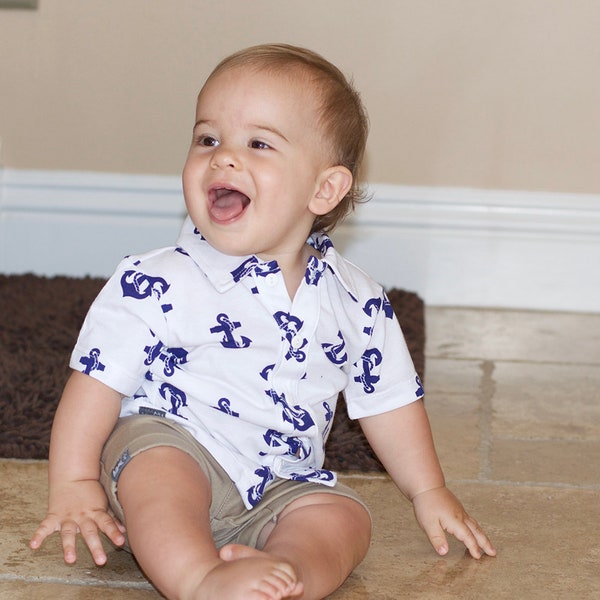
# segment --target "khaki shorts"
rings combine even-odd
[[[354,500],[368,510],[365,504],[351,488],[339,483],[332,487],[312,482],[301,482],[278,478],[268,488],[260,502],[253,510],[247,510],[237,489],[228,475],[206,449],[185,429],[167,418],[149,415],[135,415],[120,419],[105,445],[102,453],[100,481],[107,494],[110,508],[118,519],[125,523],[123,510],[118,500],[118,477],[129,461],[138,454],[155,447],[166,446],[178,448],[193,457],[208,477],[212,491],[212,501],[210,509],[210,524],[217,549],[229,543],[237,543],[260,548],[264,540],[259,536],[266,526],[276,524],[278,516],[291,502],[301,497],[316,493],[325,493],[343,496]]]

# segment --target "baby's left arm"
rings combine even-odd
[[[360,419],[361,426],[371,446],[402,493],[411,500],[418,523],[422,527],[436,551],[442,556],[449,551],[445,530],[464,543],[473,557],[481,558],[481,550],[493,557],[496,551],[478,523],[468,515],[461,503],[446,487],[444,477],[434,445],[429,421],[423,404],[420,400],[389,412]]]

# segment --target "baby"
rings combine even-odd
[[[323,467],[325,447],[339,392],[343,390],[350,417],[359,420],[365,435],[400,491],[413,503],[416,518],[440,556],[449,551],[445,531],[462,541],[474,558],[496,553],[482,529],[445,485],[422,400],[423,392],[397,321],[382,287],[335,252],[327,233],[362,199],[357,177],[367,138],[367,119],[358,94],[335,66],[311,51],[287,45],[264,45],[243,50],[222,61],[208,78],[198,97],[192,143],[182,174],[188,216],[176,246],[125,258],[91,307],[71,359],[72,373],[57,409],[50,445],[48,513],[29,543],[36,550],[51,533],[59,531],[66,563],[76,561],[76,536],[80,533],[98,566],[106,562],[100,531],[115,544],[129,548],[152,583],[169,599],[277,600],[284,598],[320,599],[337,589],[366,555],[371,535],[371,516],[359,496]]]

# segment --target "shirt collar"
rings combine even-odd
[[[308,243],[321,253],[322,260],[337,278],[340,283],[352,298],[356,301],[359,297],[358,288],[358,281],[355,274],[349,264],[335,249],[333,243],[327,234],[323,232],[318,232],[311,235],[308,241]]]
[[[219,292],[224,292],[232,288],[246,276],[253,273],[259,276],[265,276],[271,273],[279,272],[279,267],[276,261],[264,262],[255,255],[243,256],[233,256],[227,255],[215,249],[206,241],[188,216],[185,221],[176,244],[203,270],[209,280]],[[354,278],[347,264],[336,251],[330,238],[325,233],[321,232],[310,235],[308,243],[321,253],[322,259],[315,259],[314,268],[321,271],[328,267],[353,299],[358,297]]]

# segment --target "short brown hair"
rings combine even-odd
[[[351,83],[337,67],[318,54],[307,49],[286,44],[265,44],[247,48],[231,55],[220,62],[208,77],[207,82],[215,76],[231,68],[246,66],[262,70],[276,70],[282,72],[295,67],[303,70],[315,84],[321,96],[321,122],[327,138],[331,141],[334,164],[348,168],[352,174],[353,180],[351,189],[335,208],[327,214],[317,216],[311,231],[330,231],[354,209],[356,203],[365,200],[365,195],[359,183],[359,173],[365,149],[369,126],[367,114],[358,93]]]

